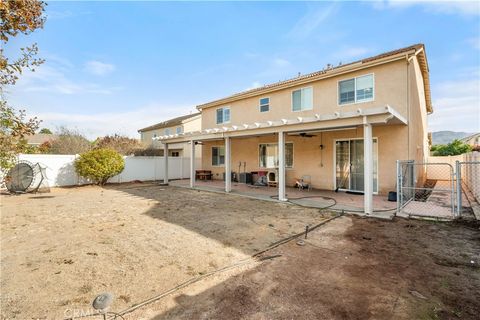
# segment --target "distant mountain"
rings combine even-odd
[[[463,132],[445,131],[438,131],[432,133],[432,143],[433,145],[442,144],[447,144],[451,142],[456,139],[461,139],[468,136],[474,134],[472,133]]]

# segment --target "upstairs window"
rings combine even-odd
[[[347,80],[341,81],[339,83],[339,104],[343,104],[354,103],[355,101],[355,79],[351,79]]]
[[[170,129],[168,128],[164,130],[164,135],[170,135]]]
[[[373,91],[374,83],[373,76],[372,74],[356,78],[356,102],[373,100]]]
[[[262,98],[259,100],[259,104],[260,112],[268,112],[269,110],[269,98]]]
[[[178,134],[182,133],[182,127],[177,127],[176,130],[176,134]]]
[[[374,78],[372,73],[368,75],[362,76],[350,79],[339,81],[338,85],[339,87],[338,91],[339,93],[339,105],[348,104],[360,102],[364,102],[373,100],[374,90]]]
[[[225,150],[223,146],[218,146],[220,147],[212,147],[212,166],[220,166],[224,165],[225,161]]]
[[[292,92],[292,111],[297,111],[312,110],[313,106],[313,91],[312,87],[306,87],[308,88],[303,88]]]
[[[220,108],[216,110],[216,123],[218,124],[229,123],[230,121],[230,108],[228,107],[223,107],[225,108]]]

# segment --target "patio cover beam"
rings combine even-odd
[[[195,187],[195,177],[196,179],[195,172],[195,142],[194,140],[190,140],[190,187],[193,188]]]
[[[168,143],[164,143],[164,184],[168,184],[168,149]]]
[[[333,114],[317,114],[313,117],[298,117],[294,119],[283,119],[275,121],[257,122],[250,124],[238,125],[219,127],[197,131],[165,136],[156,137],[154,140],[168,141],[169,143],[186,142],[192,139],[201,141],[222,139],[227,136],[233,138],[276,133],[280,130],[286,133],[293,132],[305,132],[314,130],[331,129],[355,126],[362,126],[364,117],[368,117],[368,122],[373,125],[400,124],[407,125],[407,120],[402,116],[393,108],[389,106],[376,108],[360,109],[355,111],[343,112],[337,112]]]
[[[372,127],[365,116],[364,121],[364,183],[364,212],[368,215],[373,213],[373,146]]]
[[[225,166],[224,164],[225,172],[225,192],[231,192],[231,141],[230,137],[225,137],[224,141],[225,145]]]
[[[283,131],[279,131],[278,134],[278,157],[279,161],[278,168],[278,199],[281,201],[287,201],[285,190],[285,134]]]

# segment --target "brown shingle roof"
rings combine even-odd
[[[330,73],[338,69],[346,68],[350,66],[365,64],[371,62],[392,56],[412,51],[416,53],[421,50],[419,61],[420,66],[424,80],[424,86],[427,103],[427,111],[432,112],[428,71],[428,65],[423,44],[417,44],[398,49],[349,63],[314,72],[297,77],[265,85],[261,87],[244,91],[216,100],[203,104],[197,106],[197,109],[205,108],[221,104],[228,101],[229,102],[241,99],[247,96],[252,96],[261,94],[265,91],[271,91],[277,87],[281,88],[295,85],[303,81]]]
[[[33,135],[27,136],[25,137],[27,141],[27,144],[32,145],[39,145],[43,143],[48,141],[50,142],[56,139],[57,137],[56,135],[52,134],[44,134],[38,133]]]
[[[138,132],[141,132],[153,130],[174,126],[182,124],[182,120],[183,121],[187,119],[192,118],[199,115],[200,113],[198,112],[196,113],[195,113],[178,117],[161,122],[148,127],[143,128],[138,130]]]

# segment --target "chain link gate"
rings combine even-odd
[[[456,177],[453,166],[447,163],[418,163],[412,160],[405,161],[397,161],[397,215],[407,217],[422,217],[448,220],[455,218],[456,206]]]

